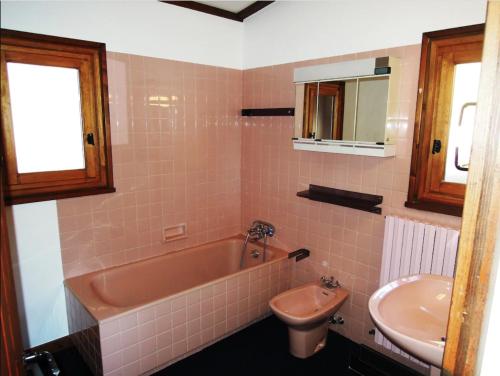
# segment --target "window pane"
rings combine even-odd
[[[17,163],[19,173],[81,169],[85,168],[83,143],[79,77],[77,69],[14,63],[7,63],[7,67]]]
[[[472,137],[478,91],[481,63],[456,64],[455,69],[451,114],[447,155],[444,181],[466,184],[467,171],[461,171],[455,165],[455,156],[458,155],[458,165],[462,167],[468,167],[471,150]]]

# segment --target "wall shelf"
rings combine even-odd
[[[295,110],[295,108],[262,108],[258,109],[242,109],[241,111],[241,115],[244,116],[294,116]]]
[[[376,206],[382,203],[383,199],[383,196],[369,194],[350,191],[321,186],[310,184],[308,190],[302,191],[297,193],[297,196],[310,199],[310,200],[328,203],[348,207],[355,209],[378,214],[381,214],[381,208]]]

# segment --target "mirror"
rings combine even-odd
[[[296,111],[296,116],[302,116],[302,129],[298,130],[296,137],[320,140],[340,140],[345,141],[384,142],[385,136],[389,81],[389,76],[371,76],[362,78],[302,83],[296,85],[296,109],[302,109],[302,111]]]

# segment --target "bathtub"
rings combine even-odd
[[[250,243],[241,268],[240,261],[243,237],[237,236],[129,264],[98,271],[65,280],[70,334],[77,348],[94,374],[108,376],[149,374],[187,356],[269,314],[268,300],[275,295],[289,288],[291,279],[290,266],[287,252],[270,246],[266,252],[266,262],[263,262],[262,246]],[[261,254],[255,258],[249,254],[255,249]]]

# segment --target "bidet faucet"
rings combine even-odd
[[[320,279],[322,286],[323,286],[328,289],[332,289],[341,287],[340,282],[337,280],[332,276],[328,277],[324,276],[323,275]]]

